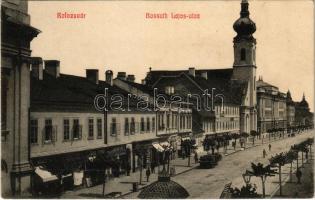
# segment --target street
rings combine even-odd
[[[313,130],[296,135],[295,137],[291,137],[275,141],[271,143],[272,147],[270,152],[268,149],[268,143],[261,145],[223,157],[222,161],[214,168],[210,169],[200,169],[196,168],[192,170],[174,177],[172,177],[172,180],[182,185],[190,194],[189,198],[219,198],[225,184],[232,182],[232,187],[237,187],[239,188],[245,184],[243,180],[242,175],[246,169],[250,170],[251,162],[257,163],[260,162],[267,165],[271,156],[281,152],[288,151],[291,145],[298,143],[313,135]],[[270,196],[277,188],[278,184],[278,174],[274,177],[268,177],[266,183],[266,197]],[[251,177],[251,183],[256,184],[258,193],[262,194],[260,178],[255,177]],[[123,197],[125,198],[136,198],[139,193],[132,193]],[[267,157],[263,159],[262,152],[264,148],[267,152]],[[283,167],[283,172],[288,172],[288,167],[287,165]],[[284,176],[283,180],[287,177],[288,176]]]

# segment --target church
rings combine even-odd
[[[247,0],[242,0],[241,7],[240,18],[235,21],[233,28],[236,33],[233,41],[234,55],[234,62],[232,67],[224,69],[196,69],[191,67],[187,70],[178,70],[174,71],[162,70],[150,70],[143,82],[146,85],[153,88],[158,88],[167,92],[170,87],[173,94],[180,95],[195,94],[207,88],[210,92],[213,88],[218,93],[223,94],[223,105],[213,111],[195,111],[193,126],[193,135],[200,134],[200,128],[205,130],[205,123],[210,120],[211,130],[209,134],[216,134],[222,130],[225,132],[230,132],[234,131],[242,133],[244,132],[249,133],[257,130],[256,73],[256,40],[253,35],[256,30],[256,26],[249,16],[249,4]],[[229,122],[237,122],[237,125],[235,125]],[[203,134],[207,134],[204,130]],[[214,102],[218,105],[218,102]]]

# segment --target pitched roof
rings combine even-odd
[[[34,110],[44,109],[48,111],[53,110],[64,109],[76,111],[81,110],[97,111],[94,106],[94,99],[97,94],[104,94],[104,89],[108,87],[108,96],[110,97],[115,94],[124,95],[123,104],[126,105],[127,97],[127,92],[115,86],[110,85],[104,81],[99,81],[99,84],[95,84],[84,77],[77,76],[64,74],[60,74],[60,77],[56,78],[44,72],[43,75],[43,80],[39,80],[35,78],[31,77],[31,109]],[[135,99],[130,99],[129,105],[132,106],[136,105]]]
[[[195,93],[199,94],[203,90],[208,89],[210,93],[213,88],[215,89],[214,94],[222,94],[226,103],[240,104],[244,95],[245,95],[247,87],[248,82],[232,80],[233,68],[228,68],[226,69],[207,69],[195,70],[195,77],[190,75],[189,74],[188,70],[164,71],[150,71],[147,76],[146,80],[150,82],[147,83],[152,85],[159,81],[163,81],[163,83],[176,84],[179,76],[185,76],[189,79],[199,87],[200,91],[198,89],[190,88],[195,91],[190,91],[191,93]],[[205,79],[200,75],[206,71],[208,79]]]

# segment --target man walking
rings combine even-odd
[[[298,182],[296,183],[301,184],[301,181],[302,173],[300,169],[301,168],[297,169],[296,174],[296,178],[297,176]]]
[[[198,160],[198,154],[199,153],[195,152],[194,157],[195,163],[198,163],[199,158]]]
[[[269,151],[271,151],[271,144],[267,145],[269,146]]]
[[[263,158],[265,158],[267,154],[265,149],[263,149]]]
[[[149,166],[146,171],[147,182],[149,182],[149,177],[151,173],[150,172]]]

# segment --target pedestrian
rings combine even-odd
[[[301,184],[301,181],[302,173],[300,169],[301,168],[297,169],[296,174],[296,178],[297,176],[298,182],[296,183]]]
[[[150,174],[150,169],[148,167],[146,171],[147,182],[149,182],[149,178],[151,173]]]
[[[267,154],[265,149],[263,149],[263,158],[265,158]]]
[[[271,144],[267,145],[269,146],[269,151],[271,151]]]
[[[198,163],[199,158],[198,160],[198,154],[199,153],[195,152],[194,157],[195,163]]]
[[[232,145],[235,151],[236,145],[235,140],[234,142],[233,140]]]
[[[131,167],[130,163],[127,163],[127,167],[126,172],[127,172],[127,176],[130,176]]]
[[[156,168],[155,162],[151,162],[151,172],[154,173],[155,173],[155,166]]]
[[[213,155],[215,150],[214,146],[213,145],[211,148],[212,152]]]

